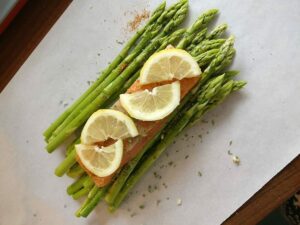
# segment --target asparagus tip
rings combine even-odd
[[[216,14],[219,13],[219,9],[215,8],[213,8],[207,11],[208,12],[212,14]]]
[[[56,168],[54,172],[55,175],[59,177],[62,177],[63,175],[59,169],[60,168]]]

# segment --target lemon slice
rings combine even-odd
[[[86,123],[82,131],[81,136],[81,143],[84,144],[90,145],[95,143],[104,141],[110,138],[115,140],[120,139],[124,139],[130,137],[134,137],[138,135],[138,131],[133,121],[130,117],[119,111],[115,110],[105,109],[101,109],[92,114]]]
[[[151,90],[153,91],[146,90],[135,92],[131,94],[124,94],[120,95],[120,101],[122,106],[129,114],[133,118],[145,121],[153,121],[162,119],[169,115],[180,103],[180,83],[181,82],[177,81],[172,83],[156,87]]]
[[[140,77],[139,79],[141,84],[145,84],[158,82],[170,80],[175,79],[180,80],[184,78],[187,78],[199,76],[201,74],[201,70],[198,64],[192,56],[187,52],[183,50],[174,48],[172,49],[166,49],[158,52],[152,55],[146,62],[143,67],[141,71]]]
[[[96,175],[100,177],[105,177],[110,175],[116,171],[120,166],[123,154],[123,144],[122,140],[119,140],[113,144],[106,147],[99,147],[96,145],[90,145],[80,144],[76,145],[76,152],[81,161],[86,168],[91,172]]]

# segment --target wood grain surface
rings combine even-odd
[[[222,225],[254,225],[261,221],[262,219],[279,206],[300,189],[300,156],[298,155],[295,159],[273,178],[261,189],[253,196],[240,208],[225,221]]]
[[[7,29],[0,35],[0,93],[39,43],[71,2],[71,0],[29,0]]]
[[[0,92],[1,92],[27,58],[47,33],[56,21],[72,1],[70,0],[33,0],[28,2],[4,33],[0,37]],[[298,156],[249,200],[223,223],[225,225],[252,225],[256,224],[261,220],[269,213],[276,208],[293,194],[300,189],[300,157]]]

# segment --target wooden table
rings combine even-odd
[[[1,92],[27,58],[71,2],[71,0],[45,0],[41,1],[33,0],[28,2],[5,32],[0,37],[0,92]],[[293,194],[300,189],[300,155],[295,159],[270,181],[240,208],[225,221],[223,225],[251,225],[256,224]]]

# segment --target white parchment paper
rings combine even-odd
[[[78,219],[73,215],[81,203],[71,199],[66,193],[66,187],[73,181],[67,177],[59,178],[54,176],[53,170],[63,158],[62,148],[50,155],[45,152],[42,131],[76,98],[88,87],[87,81],[96,79],[98,73],[119,51],[122,46],[116,42],[125,40],[133,34],[126,31],[126,23],[134,17],[130,12],[152,9],[158,4],[159,0],[108,1],[78,0],[73,2],[32,54],[0,95],[0,224],[20,225],[81,224],[136,224],[155,225],[190,224],[213,225],[220,224],[296,156],[299,154],[300,137],[300,54],[300,0],[282,1],[276,0],[250,1],[190,0],[190,16],[186,24],[191,24],[202,11],[214,7],[219,8],[221,12],[217,23],[226,22],[230,25],[229,32],[235,35],[237,54],[233,67],[241,71],[240,79],[248,80],[248,85],[241,92],[233,94],[223,105],[206,115],[206,121],[184,132],[162,157],[137,186],[130,197],[114,215],[107,212],[105,204],[101,203],[88,219]],[[235,165],[228,154],[228,150],[240,157],[241,161],[240,167]],[[149,185],[158,189],[149,194],[148,189]],[[153,172],[158,172],[163,179],[154,178]],[[176,202],[179,197],[182,201],[182,205],[178,207]],[[140,204],[146,205],[143,210],[139,209]]]

